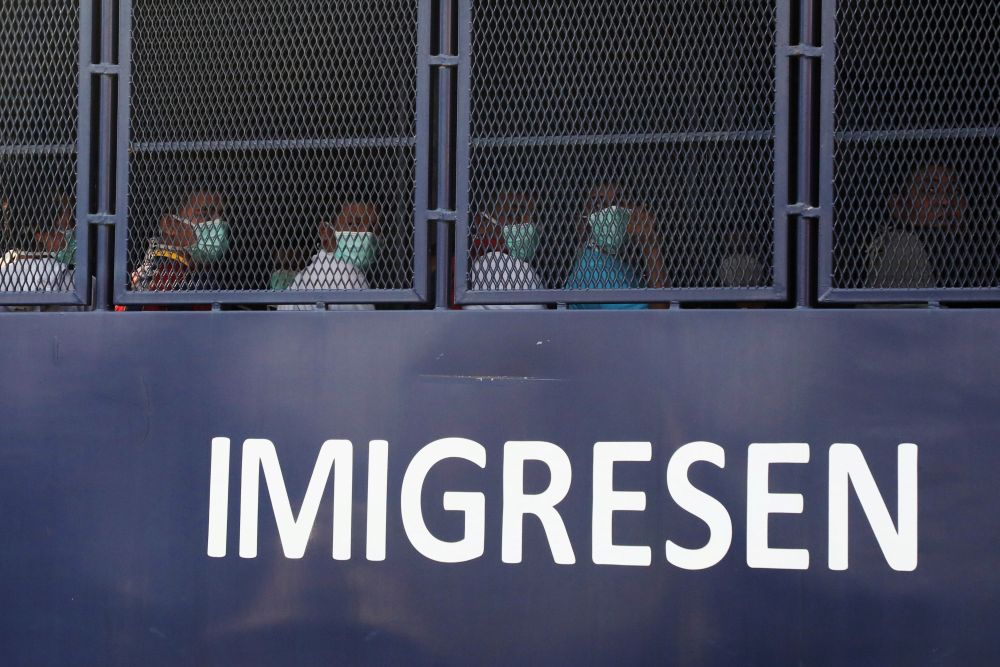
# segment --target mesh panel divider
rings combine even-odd
[[[76,250],[77,141],[80,44],[80,12],[77,3],[60,0],[39,0],[35,2],[0,2],[0,304],[78,303],[74,286]]]
[[[418,2],[411,0],[371,0],[248,2],[232,0],[132,0],[127,250],[125,271],[119,270],[119,299],[131,303],[189,300],[284,303],[413,301],[418,257],[417,191],[423,180],[417,169]]]
[[[925,0],[841,0],[837,3],[834,95],[833,224],[821,252],[830,254],[829,287],[844,300],[917,300],[987,298],[1000,299],[1000,74],[1000,31],[995,30],[1000,3],[993,0],[942,3]]]
[[[678,0],[604,2],[597,0],[544,0],[533,2],[471,0],[468,85],[470,100],[467,173],[460,172],[459,253],[466,256],[465,275],[456,276],[466,303],[516,299],[582,301],[615,291],[629,300],[667,299],[682,291],[691,300],[776,298],[774,198],[776,6],[772,0],[725,3]]]

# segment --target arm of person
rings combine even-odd
[[[649,288],[665,288],[670,286],[662,253],[662,237],[655,219],[646,209],[635,209],[629,220],[629,234],[634,239],[639,239],[643,242],[641,249]]]

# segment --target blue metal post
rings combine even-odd
[[[814,304],[815,274],[812,252],[815,242],[815,214],[816,162],[815,139],[816,125],[814,121],[816,106],[813,90],[815,79],[816,59],[819,55],[813,38],[816,18],[813,0],[800,0],[799,43],[796,49],[799,60],[797,182],[798,202],[801,206],[798,215],[796,242],[797,271],[796,276],[796,305],[800,308],[810,307]]]
[[[436,207],[439,212],[452,212],[452,174],[454,143],[452,137],[453,115],[452,111],[454,71],[454,44],[452,36],[454,0],[439,0],[439,55],[433,60],[438,68],[437,149],[437,180]],[[451,276],[450,248],[452,216],[444,216],[439,213],[436,224],[437,249],[436,254],[437,265],[436,270],[435,309],[447,309],[449,305],[449,291]]]
[[[113,213],[111,198],[114,158],[113,153],[114,119],[112,77],[117,75],[118,69],[114,62],[114,23],[113,18],[114,0],[101,0],[100,62],[91,68],[92,72],[100,76],[98,124],[97,209],[93,222],[97,223],[95,307],[100,310],[108,310],[111,304],[112,284],[111,261],[111,236],[108,224]]]
[[[87,303],[90,297],[90,272],[89,267],[90,227],[88,221],[91,203],[90,196],[92,97],[92,76],[89,68],[92,63],[93,22],[94,0],[81,0],[79,7],[80,17],[77,145],[77,175],[75,225],[77,244],[75,263],[74,288],[81,303]]]

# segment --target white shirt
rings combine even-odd
[[[73,270],[52,258],[20,258],[17,251],[10,251],[0,261],[0,292],[71,292],[73,288]],[[9,306],[11,307],[0,307],[0,311],[40,311],[42,307]]]
[[[868,248],[868,264],[867,287],[876,288],[931,288],[936,286],[935,270],[922,241],[916,233],[903,230],[887,230]]]
[[[472,267],[470,288],[475,291],[523,291],[544,289],[541,282],[532,268],[528,263],[512,257],[506,253],[493,251],[486,254],[476,260]],[[521,305],[476,305],[462,306],[467,310],[544,310],[547,306],[539,304],[523,304]]]
[[[0,291],[11,292],[38,292],[69,291],[73,290],[73,271],[64,264],[51,258],[18,258],[16,250],[6,254],[0,264]]]
[[[295,279],[289,287],[287,291],[304,290],[368,290],[369,286],[363,272],[353,265],[335,258],[333,254],[321,249],[306,268],[298,273]],[[328,304],[326,310],[363,311],[375,310],[373,304]],[[277,310],[316,310],[314,305],[305,304],[301,305],[279,305]]]

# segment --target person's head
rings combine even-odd
[[[71,199],[67,197],[61,197],[57,199],[58,211],[51,227],[37,231],[34,236],[40,251],[52,254],[55,259],[66,264],[72,264],[75,258],[76,246],[76,239],[74,225],[74,213]]]
[[[475,217],[473,228],[473,248],[477,254],[493,251],[504,252],[521,261],[531,261],[538,246],[538,231],[535,219],[535,200],[524,192],[506,191],[495,194],[483,211]]]
[[[378,239],[381,225],[377,205],[370,202],[353,201],[344,204],[336,218],[331,221],[321,221],[318,228],[319,238],[324,250],[333,254],[338,259],[351,264],[363,271],[370,267],[378,253]]]
[[[272,269],[269,281],[269,290],[280,291],[289,288],[294,282],[301,264],[299,253],[292,247],[278,247],[272,251]]]
[[[622,188],[618,183],[609,181],[600,184],[592,188],[588,193],[585,201],[584,210],[585,217],[593,213],[612,206],[620,206],[624,205],[622,201]]]
[[[913,173],[903,190],[891,199],[890,204],[894,218],[904,224],[916,227],[946,227],[961,225],[968,204],[957,176],[953,170],[946,166],[937,164],[921,168]]]
[[[485,215],[493,220],[495,224],[501,227],[515,225],[534,224],[535,210],[535,201],[528,193],[514,191],[506,191],[497,193],[489,204]]]
[[[229,228],[224,219],[224,207],[221,194],[211,191],[196,191],[187,197],[179,207],[176,214],[163,216],[160,221],[160,233],[162,241],[167,245],[183,249],[188,253],[193,261],[200,263],[210,263],[218,260],[227,252],[229,245]]]
[[[301,264],[299,254],[295,248],[289,247],[278,247],[272,251],[272,265],[275,270],[292,270]]]
[[[586,244],[608,254],[617,254],[624,251],[629,244],[629,238],[639,239],[639,243],[651,243],[656,235],[656,225],[652,214],[642,206],[635,204],[620,185],[614,182],[605,182],[591,189],[586,198],[580,223],[579,234]]]

